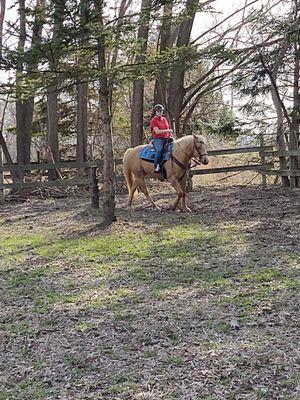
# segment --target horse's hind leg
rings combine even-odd
[[[132,206],[133,198],[138,186],[138,184],[136,180],[137,179],[134,179],[129,190],[129,195],[128,206],[130,207]]]
[[[144,178],[141,178],[141,183],[139,185],[140,190],[144,193],[147,199],[148,199],[152,206],[153,207],[158,209],[159,208],[155,203],[149,193]]]

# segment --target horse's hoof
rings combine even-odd
[[[192,212],[192,210],[188,207],[186,207],[186,208],[181,211],[183,212]]]

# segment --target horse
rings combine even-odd
[[[164,167],[166,172],[166,178],[174,188],[177,194],[176,200],[172,208],[174,212],[181,199],[181,207],[182,211],[191,211],[186,204],[186,185],[191,159],[194,158],[198,160],[197,164],[202,164],[207,165],[209,161],[207,150],[206,142],[203,136],[195,134],[182,137],[174,141],[173,149],[171,158],[164,163]],[[132,208],[133,198],[137,189],[143,192],[153,208],[159,209],[149,194],[145,181],[146,176],[163,181],[164,179],[163,173],[154,173],[153,164],[143,160],[139,157],[139,153],[143,147],[148,145],[141,145],[126,150],[123,159],[123,169],[129,194],[128,206]]]

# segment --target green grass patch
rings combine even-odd
[[[184,359],[181,356],[177,355],[173,355],[169,357],[168,357],[166,361],[167,364],[170,365],[175,366],[179,366],[183,364],[184,363]]]
[[[22,251],[26,248],[30,247],[35,248],[44,245],[46,240],[44,234],[32,234],[24,233],[22,234],[10,234],[7,236],[1,237],[0,246],[0,251],[4,253],[7,252],[18,252]]]
[[[9,289],[17,288],[26,286],[28,288],[34,286],[36,286],[40,279],[44,277],[49,273],[49,270],[46,265],[45,267],[36,267],[36,268],[26,272],[18,271],[14,272],[7,281],[7,282]]]
[[[113,376],[112,376],[110,384],[107,389],[110,394],[124,394],[128,392],[129,391],[136,390],[138,387],[137,383],[136,383],[132,377],[127,374],[123,373],[118,373]]]
[[[72,238],[62,239],[39,248],[38,250],[38,254],[45,257],[59,257],[63,256],[81,258],[86,258],[90,260],[108,259],[112,258],[116,259],[121,258],[148,258],[150,254],[150,247],[151,241],[148,235],[128,233],[121,236],[115,235],[117,234],[104,235],[99,238],[84,237],[82,238]]]
[[[145,358],[149,358],[152,359],[157,357],[157,352],[154,350],[147,350],[145,351],[144,352],[144,356]]]
[[[40,381],[36,381],[31,379],[23,379],[19,384],[14,385],[13,389],[5,391],[0,392],[0,399],[10,400],[24,400],[22,399],[31,400],[39,400],[49,398],[52,394],[50,389],[48,389],[44,383]]]

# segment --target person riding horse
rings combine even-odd
[[[172,137],[173,130],[169,128],[169,124],[167,120],[163,115],[164,107],[160,104],[156,104],[153,109],[153,113],[152,118],[150,122],[150,126],[152,134],[153,144],[155,151],[154,168],[154,172],[157,173],[161,172],[162,166],[161,166],[164,148],[166,144]]]
[[[166,178],[174,188],[177,194],[177,198],[173,206],[174,211],[180,201],[182,211],[190,211],[186,204],[186,184],[190,167],[190,162],[193,157],[197,162],[197,164],[207,165],[209,161],[206,142],[203,136],[198,134],[192,134],[177,139],[174,143],[172,151],[172,156],[165,162],[164,166],[166,174]],[[146,176],[159,180],[163,180],[162,174],[154,172],[152,162],[146,161],[140,156],[141,151],[148,145],[140,145],[133,148],[126,149],[123,159],[123,169],[129,194],[128,204],[131,208],[134,196],[137,190],[143,192],[153,207],[158,208],[149,193],[147,187],[145,180]]]

